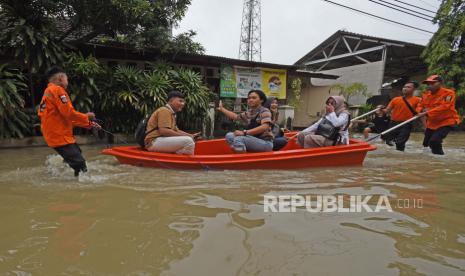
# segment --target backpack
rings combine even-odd
[[[341,138],[340,132],[341,130],[345,130],[349,129],[351,117],[349,113],[348,119],[348,123],[344,128],[340,127],[335,127],[330,120],[326,119],[326,117],[325,116],[320,124],[319,124],[315,134],[320,135],[330,140],[334,141],[333,146],[340,142]]]
[[[339,137],[339,134],[340,128],[333,125],[332,122],[325,118],[323,118],[323,119],[319,125],[315,133],[316,135],[320,135],[330,140],[336,141]]]
[[[145,148],[145,139],[148,134],[158,129],[157,127],[152,129],[148,131],[146,131],[149,118],[151,117],[147,115],[147,116],[140,121],[136,128],[134,137],[135,137],[136,142],[143,148]]]

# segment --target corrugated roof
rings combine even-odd
[[[364,40],[370,40],[375,41],[382,44],[391,45],[401,44],[402,45],[423,49],[425,46],[408,42],[397,40],[390,39],[379,37],[371,36],[343,30],[339,30],[333,34],[309,52],[293,64],[296,65],[301,65],[308,58],[319,52],[319,51],[339,37],[344,36],[352,36],[360,38]]]
[[[340,30],[332,35],[297,61],[294,65],[304,67],[311,71],[317,71],[324,65],[322,71],[346,67],[364,63],[352,55],[344,56],[348,51],[348,43],[356,44],[361,41],[358,50],[368,49],[386,44],[387,56],[384,73],[385,78],[389,79],[418,74],[426,72],[426,65],[420,56],[425,46],[407,42],[371,36]],[[379,61],[382,57],[382,51],[369,51],[359,56],[369,61]],[[330,57],[341,56],[341,58],[333,59],[328,62],[325,60],[330,51],[334,54]],[[335,42],[339,40],[342,36],[348,38],[344,43],[340,42],[335,46]],[[323,49],[331,49],[328,51],[322,52]],[[312,61],[316,63],[310,64],[307,63]]]
[[[179,64],[210,66],[218,67],[222,64],[227,64],[248,67],[257,67],[279,69],[284,69],[294,74],[308,77],[328,79],[337,79],[338,76],[329,74],[306,72],[296,72],[297,69],[300,69],[300,66],[279,64],[263,62],[251,61],[237,59],[219,56],[200,54],[176,53],[162,53],[156,49],[151,49],[139,50],[121,44],[117,45],[112,45],[92,44],[89,43],[80,45],[80,48],[85,48],[98,57],[113,59],[126,59],[143,60],[148,61],[162,58],[167,61]]]

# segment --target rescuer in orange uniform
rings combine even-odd
[[[432,75],[422,82],[428,85],[427,91],[423,95],[422,100],[417,107],[418,116],[426,116],[426,127],[423,145],[425,147],[430,147],[433,154],[443,155],[444,153],[442,146],[442,142],[448,134],[460,121],[458,114],[455,108],[456,97],[454,91],[443,87],[443,79],[437,75]]]
[[[405,121],[410,119],[418,113],[415,110],[421,100],[421,98],[414,96],[414,92],[419,86],[418,82],[413,81],[409,81],[405,83],[402,92],[404,96],[399,96],[392,99],[389,104],[385,110],[385,112],[391,112],[391,121],[389,127],[391,128]],[[386,142],[389,146],[391,140],[395,142],[397,150],[401,151],[405,151],[405,145],[409,138],[413,127],[413,123],[408,123],[386,135]]]
[[[66,90],[68,83],[68,79],[66,73],[61,68],[53,67],[47,73],[48,85],[44,92],[39,108],[38,112],[41,122],[41,129],[47,145],[57,151],[64,159],[74,171],[75,176],[78,176],[81,171],[86,173],[87,169],[85,159],[84,159],[73,135],[73,127],[77,126],[85,128],[100,127],[98,124],[92,121],[95,117],[95,114],[91,112],[85,114],[77,111],[73,108],[70,98]]]

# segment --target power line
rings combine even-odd
[[[422,13],[422,12],[411,9],[408,8],[400,5],[397,5],[393,3],[387,1],[381,0],[377,0],[379,1],[390,5],[393,6],[401,8],[405,10],[407,10],[415,13],[418,14],[428,17],[432,17],[436,14],[434,13],[433,13],[434,15]]]
[[[398,0],[392,0],[394,1],[402,3],[402,4],[417,8],[422,10],[430,12],[434,14],[436,14],[436,12],[434,11],[429,10],[415,5],[408,3]],[[425,3],[427,2],[421,1]]]
[[[426,18],[409,12],[405,11],[401,9],[396,8],[382,3],[377,2],[373,0],[367,0],[369,1],[376,4],[387,7],[388,8],[404,13],[421,19],[431,22],[431,19]]]
[[[347,6],[328,0],[321,0],[347,9],[354,11],[370,16],[376,18],[399,25],[413,29],[414,29],[432,34],[434,34],[435,33],[424,29],[423,29],[406,24],[396,21],[386,18],[382,17],[363,11]]]

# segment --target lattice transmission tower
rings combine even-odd
[[[241,32],[239,51],[239,59],[243,59],[253,61],[261,61],[261,0],[244,0],[242,17]]]

